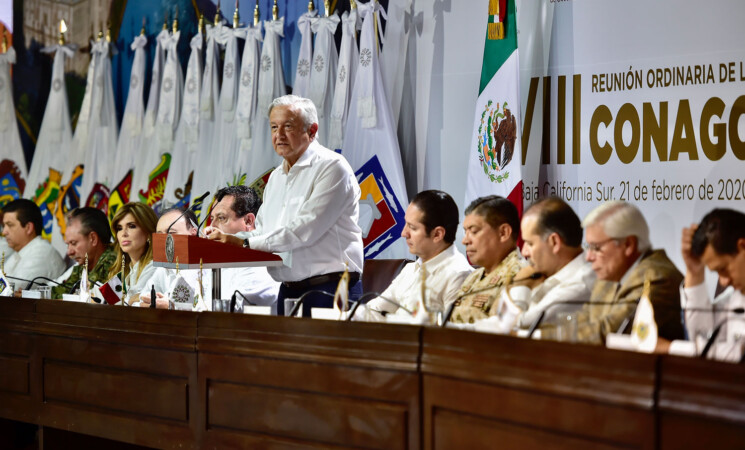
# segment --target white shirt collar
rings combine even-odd
[[[288,164],[286,160],[284,160],[282,165],[284,174],[287,175],[292,168],[297,167],[310,166],[312,163],[312,159],[315,154],[315,150],[314,145],[318,143],[314,139],[309,145],[307,149],[305,150],[292,167],[288,167]]]
[[[34,238],[25,245],[22,249],[17,252],[18,256],[22,258],[24,256],[28,254],[34,250],[34,248],[38,246],[42,240],[41,236],[37,236]]]
[[[585,263],[585,254],[586,253],[582,252],[564,266],[558,271],[551,276],[546,279],[546,283],[550,280],[555,280],[559,283],[561,283],[572,277],[575,273],[579,271]]]
[[[642,253],[623,275],[619,283],[622,286],[628,279],[630,275],[638,265],[643,257],[647,253],[645,252],[643,253]]]
[[[432,258],[425,262],[422,261],[421,258],[417,258],[416,262],[418,270],[424,265],[427,269],[430,273],[431,272],[442,263],[446,262],[449,258],[455,254],[455,247],[452,243],[448,247]]]

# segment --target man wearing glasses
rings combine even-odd
[[[611,201],[600,205],[587,216],[583,222],[586,244],[586,256],[597,276],[598,280],[593,288],[590,301],[577,315],[577,340],[581,342],[603,344],[607,334],[614,333],[633,316],[638,302],[643,293],[645,280],[650,279],[649,297],[653,306],[660,337],[672,340],[683,338],[683,331],[680,317],[680,306],[679,287],[683,277],[666,255],[664,250],[652,250],[649,235],[649,228],[641,212],[634,205],[619,201]],[[552,339],[556,329],[543,330],[542,338]]]

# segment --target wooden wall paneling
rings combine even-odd
[[[195,346],[197,315],[192,313],[117,306],[62,303],[58,301],[38,301],[37,306],[37,356],[40,366],[41,411],[39,421],[44,426],[133,444],[158,448],[198,448],[199,437],[196,431],[202,409],[198,404],[197,387],[197,359]]]
[[[424,328],[422,341],[423,413],[424,448],[441,448],[466,447],[544,448],[547,442],[558,448],[611,448],[620,447],[653,448],[655,431],[654,400],[656,356],[614,351],[600,347],[533,341],[504,336],[437,328]]]
[[[34,300],[4,297],[0,297],[0,417],[8,419],[26,422],[33,422],[38,412],[38,405],[34,402],[32,380],[33,367],[34,329]]]
[[[704,360],[669,356],[662,358],[659,394],[660,435],[660,448],[667,449],[698,448],[737,449],[745,448],[745,366]]]
[[[198,345],[200,393],[206,397],[205,447],[249,447],[276,448],[313,447],[327,448],[334,446],[397,449],[402,448],[420,448],[419,435],[420,422],[418,361],[420,327],[340,322],[291,318],[209,314],[200,317]]]

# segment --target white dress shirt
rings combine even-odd
[[[271,306],[272,314],[276,314],[276,304],[280,283],[276,281],[270,276],[265,267],[246,267],[242,268],[234,268],[222,269],[221,278],[221,286],[223,298],[230,298],[234,291],[238,290],[246,299],[253,304],[261,306]]]
[[[367,303],[367,309],[363,306],[357,309],[355,316],[355,320],[382,321],[385,317],[379,312],[410,316],[407,312],[383,299],[391,299],[410,311],[415,310],[422,296],[422,275],[426,270],[425,281],[425,295],[431,309],[444,311],[457,297],[463,282],[470,273],[474,270],[463,255],[458,251],[454,244],[446,249],[425,263],[418,259],[413,264],[407,264],[380,297],[374,299]]]
[[[19,251],[7,258],[5,266],[6,274],[11,277],[17,277],[30,280],[40,276],[52,279],[55,279],[65,271],[66,267],[64,261],[58,252],[45,240],[38,235]],[[39,286],[47,283],[44,281],[39,281]]]
[[[361,231],[358,224],[360,189],[351,167],[345,158],[313,141],[293,166],[289,170],[286,161],[272,172],[265,189],[263,203],[258,212],[255,230],[235,234],[242,239],[249,238],[250,249],[279,253],[285,265],[266,269],[276,281],[298,281],[318,275],[344,271],[346,263],[350,272],[362,273],[363,251]]]
[[[563,302],[588,302],[596,279],[596,275],[590,262],[586,261],[584,251],[531,291],[527,310],[518,317],[518,328],[528,328],[533,324],[542,311],[546,311],[543,323],[553,323],[561,313],[569,313],[581,309],[583,304],[559,305]],[[511,296],[516,297],[515,288],[509,290]]]
[[[142,272],[138,275],[137,273],[139,269],[140,261],[137,262],[130,270],[126,278],[126,289],[127,293],[130,297],[134,295],[142,293],[149,294],[153,283],[156,282],[157,278],[155,278],[156,272],[156,267],[153,266],[152,260],[143,267]],[[160,286],[156,284],[156,292]]]
[[[156,292],[164,292],[167,286],[164,287],[165,278],[158,274],[156,268],[151,261],[145,266],[139,276],[137,274],[140,262],[138,261],[130,270],[125,279],[126,291],[128,298],[143,293],[149,296],[152,285],[155,284]],[[103,299],[104,297],[99,290],[104,284],[95,283],[91,292],[91,298]],[[131,303],[131,306],[139,306],[139,300]],[[115,304],[118,306],[125,306],[123,301]]]
[[[0,257],[4,254],[6,261],[8,260],[10,256],[14,254],[14,250],[10,248],[5,237],[4,236],[0,236]]]
[[[721,329],[707,355],[708,358],[732,362],[739,362],[745,350],[745,314],[733,312],[733,309],[745,307],[745,295],[739,290],[729,287],[712,301],[707,291],[706,284],[702,284],[688,288],[681,286],[681,306],[684,310],[685,324],[689,339],[695,343],[696,354],[700,354],[714,328],[721,324]],[[680,341],[672,341],[669,353],[676,354],[684,353],[675,350]]]

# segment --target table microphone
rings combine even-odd
[[[306,292],[300,296],[290,312],[289,317],[295,317],[298,311],[304,300],[308,295],[313,294],[321,294],[326,295],[333,298],[335,295],[325,291],[319,290],[311,290]]]
[[[545,317],[547,311],[555,306],[566,305],[584,305],[599,306],[637,304],[640,300],[631,300],[616,302],[610,302],[606,301],[602,302],[598,301],[582,300],[567,300],[569,301],[564,301],[552,303],[546,306],[528,329],[528,333],[527,338],[531,338],[536,329],[537,329]],[[630,318],[626,317],[617,331],[623,331],[628,326]]]
[[[714,328],[705,345],[700,354],[700,358],[705,359],[712,347],[722,328],[732,317],[726,317],[718,323]],[[745,308],[740,307],[729,310],[720,310],[716,312],[731,312],[737,314],[741,314],[745,313]],[[696,310],[699,308],[695,308],[691,310]],[[706,311],[710,311],[710,309],[705,309]],[[745,358],[745,355],[742,357]]]
[[[241,309],[242,311],[243,302],[253,306],[256,306],[256,304],[252,302],[238,290],[235,290],[231,297],[230,303],[229,312],[232,313],[235,311],[236,306],[237,298],[236,294],[241,296],[243,299],[241,303]]]
[[[6,277],[8,278],[28,283],[25,289],[28,290],[34,285],[32,284],[37,284],[41,285],[41,283],[36,283],[37,280],[42,280],[47,281],[53,283],[58,286],[64,286],[64,284],[60,283],[55,280],[42,276],[38,276],[30,280],[18,277],[8,276]]]

